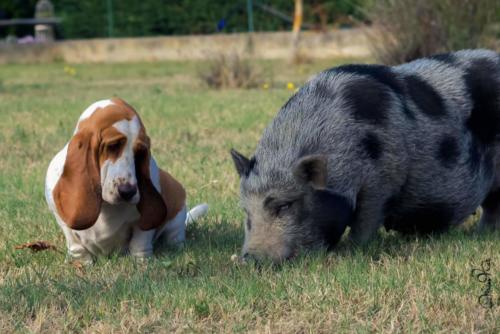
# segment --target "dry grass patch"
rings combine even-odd
[[[261,72],[254,62],[248,59],[245,59],[236,53],[232,53],[228,54],[219,54],[214,56],[209,60],[205,64],[199,71],[199,76],[209,87],[218,89],[229,88],[241,88],[245,89],[258,87],[261,82],[263,81]]]
[[[383,0],[371,2],[367,10],[367,16],[373,23],[373,29],[369,39],[376,58],[380,62],[391,65],[404,63],[419,58],[450,51],[480,47],[493,48],[497,46],[496,40],[498,33],[494,28],[500,21],[500,2],[496,0],[428,0],[424,1],[404,0]]]

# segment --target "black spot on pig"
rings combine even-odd
[[[466,86],[473,104],[470,117],[467,122],[467,126],[478,139],[483,143],[490,143],[494,141],[496,136],[500,133],[500,108],[499,104],[500,84],[495,63],[487,59],[480,59],[474,61],[466,71],[464,78]]]
[[[361,139],[361,144],[368,157],[369,157],[373,160],[378,160],[380,157],[382,153],[382,144],[377,135],[371,132],[369,132]]]
[[[393,197],[387,202],[385,207],[386,211],[386,219],[384,223],[385,229],[391,229],[406,234],[425,234],[445,232],[449,227],[454,216],[454,210],[452,204],[441,202],[424,201],[422,207],[414,207],[410,208],[401,206],[402,202],[398,197]]]
[[[487,209],[494,210],[500,206],[500,191],[498,188],[497,190],[490,192],[484,200],[481,205],[484,209]]]
[[[437,119],[444,117],[446,113],[445,105],[443,99],[439,93],[428,83],[416,75],[407,75],[405,78],[407,91],[410,97],[422,113],[432,118]]]
[[[356,64],[350,65],[345,65],[338,67],[333,70],[340,72],[355,74],[366,76],[383,84],[394,90],[396,94],[403,95],[404,93],[404,86],[398,78],[393,72],[391,68],[386,66],[380,65]]]
[[[353,219],[354,211],[351,205],[347,199],[341,195],[335,194],[327,190],[317,190],[314,194],[314,207],[311,216],[315,226],[323,238],[328,248],[333,248],[338,242],[342,236],[347,226],[351,224],[351,220]]]
[[[460,152],[456,139],[450,136],[446,136],[442,138],[438,146],[436,157],[441,163],[445,167],[450,168],[454,166],[458,160]]]
[[[439,54],[428,57],[428,59],[439,61],[445,63],[449,65],[456,65],[456,58],[453,54],[449,53],[442,53],[444,54]]]
[[[366,78],[353,80],[347,84],[343,95],[346,100],[352,107],[353,116],[356,120],[375,125],[384,125],[387,120],[391,97],[387,88],[383,85],[371,79]]]
[[[366,76],[384,85],[393,91],[400,100],[403,107],[403,111],[408,118],[415,119],[415,117],[411,111],[407,106],[405,97],[406,91],[404,83],[396,73],[394,73],[390,67],[381,65],[357,64],[350,65],[344,65],[331,70],[329,71],[335,71]]]

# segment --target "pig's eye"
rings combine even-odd
[[[275,208],[275,212],[277,216],[280,216],[284,214],[289,210],[293,203],[294,202],[287,202],[280,204]]]

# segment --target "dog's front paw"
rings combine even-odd
[[[89,253],[86,249],[82,248],[78,248],[76,249],[70,249],[67,254],[65,261],[67,263],[71,263],[76,261],[84,265],[92,265],[94,262],[94,258],[91,253]]]

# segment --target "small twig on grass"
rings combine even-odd
[[[53,250],[59,252],[60,252],[55,246],[46,241],[37,241],[33,242],[28,242],[20,245],[16,245],[15,248],[17,250],[25,249],[29,249],[34,252],[38,252],[48,250]]]

